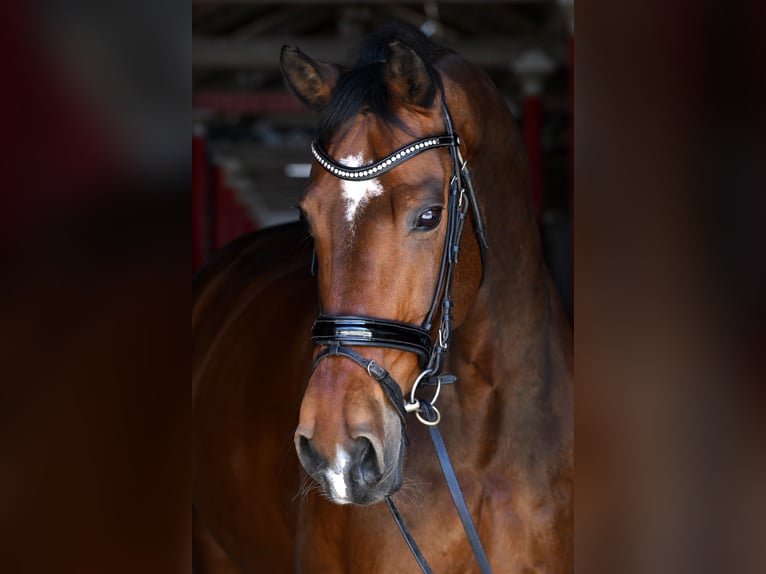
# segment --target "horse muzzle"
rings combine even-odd
[[[296,450],[300,461],[306,471],[322,488],[328,499],[337,504],[349,504],[370,505],[381,501],[386,497],[398,491],[402,483],[403,444],[387,447],[373,437],[359,436],[341,445],[336,445],[333,457],[322,453],[308,436],[302,434],[299,429],[295,437]]]

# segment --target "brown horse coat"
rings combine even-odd
[[[393,497],[435,573],[477,572],[477,566],[451,500],[426,430],[413,419],[406,429],[411,443],[399,454],[391,445],[402,437],[395,414],[379,389],[356,364],[340,359],[324,360],[312,375],[310,330],[319,307],[333,313],[354,313],[418,323],[432,296],[445,226],[417,234],[405,225],[425,206],[443,199],[452,167],[446,150],[426,152],[381,177],[383,192],[368,199],[350,223],[337,179],[315,166],[302,207],[311,223],[320,262],[317,282],[308,273],[312,245],[301,225],[285,226],[237,240],[199,275],[193,287],[194,563],[201,572],[418,572],[418,568],[384,505],[333,504],[300,469],[292,441],[310,440],[313,452],[330,465],[335,452],[364,433],[371,438],[379,465],[390,472],[401,471],[403,486]],[[446,371],[457,375],[458,383],[442,389],[438,404],[443,416],[440,426],[470,509],[495,572],[566,572],[572,570],[572,417],[571,334],[542,259],[537,227],[530,203],[528,175],[514,120],[501,96],[483,73],[452,53],[391,43],[381,73],[392,109],[407,129],[383,123],[363,109],[333,133],[326,150],[337,159],[363,150],[365,157],[382,157],[415,138],[444,132],[438,101],[443,93],[473,177],[487,224],[489,247],[482,281],[477,239],[468,225],[463,236],[454,290],[457,327],[448,351]],[[347,70],[283,50],[283,67],[289,85],[308,105],[324,111]],[[364,353],[384,365],[407,393],[418,370],[413,355],[401,351],[370,349]],[[425,61],[438,74],[444,92],[433,88]],[[383,496],[391,483],[381,482],[374,496]]]

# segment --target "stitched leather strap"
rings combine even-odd
[[[457,512],[482,574],[492,574],[492,570],[461,489],[441,434],[436,424],[428,427],[435,450]],[[431,569],[390,497],[386,497],[386,502],[403,537],[423,573],[432,574]],[[420,411],[424,419],[434,421],[435,413],[431,404],[425,401],[420,401],[421,407]]]
[[[492,569],[458,482],[455,472],[442,437],[437,425],[428,426],[433,444],[435,449],[452,498],[479,567],[482,574],[492,574]],[[427,574],[431,574],[432,571],[425,558],[414,540],[402,518],[391,499],[387,497],[386,501],[397,525],[416,561],[423,572]],[[432,404],[421,400],[421,407],[420,411],[424,419],[433,421],[435,417]]]
[[[491,574],[492,570],[478,533],[465,500],[441,434],[437,425],[428,427],[446,481],[452,498],[464,529],[482,574]],[[420,403],[427,410],[431,405],[427,403]]]
[[[366,370],[369,375],[379,383],[386,396],[394,407],[401,421],[403,434],[406,426],[406,414],[402,392],[399,386],[386,369],[379,365],[374,360],[367,359],[353,349],[342,346],[337,342],[334,342],[316,356],[312,368],[312,372],[317,368],[318,364],[322,359],[333,356],[342,356],[351,360]]]
[[[421,367],[427,363],[431,352],[432,342],[430,334],[425,330],[415,325],[396,321],[361,316],[345,315],[319,315],[315,321],[312,330],[312,341],[318,345],[330,345],[334,342],[350,346],[363,346],[386,347],[412,352],[418,355]]]
[[[386,497],[385,500],[391,512],[395,522],[420,568],[424,574],[433,574],[433,572],[409,531],[393,501],[390,497]]]

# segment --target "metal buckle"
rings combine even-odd
[[[450,333],[449,335],[448,326],[446,322],[441,324],[441,326],[438,332],[439,345],[441,348],[446,350],[448,346]]]
[[[382,380],[386,374],[386,370],[375,362],[374,360],[370,360],[366,367],[368,374],[373,378],[377,380]]]

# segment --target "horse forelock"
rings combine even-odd
[[[437,93],[441,93],[441,81],[433,62],[448,51],[432,42],[416,28],[397,23],[382,27],[378,31],[367,37],[363,44],[359,47],[355,64],[343,73],[319,121],[317,132],[317,141],[327,150],[331,141],[343,132],[343,128],[362,111],[372,114],[378,118],[382,126],[395,127],[412,134],[411,130],[401,119],[392,104],[385,78],[385,63],[391,57],[391,45],[396,42],[408,47],[419,56],[424,63],[427,71],[436,88],[426,106],[430,107],[434,103]]]

